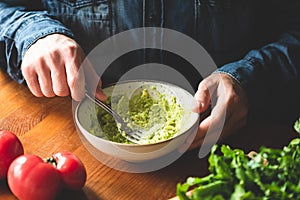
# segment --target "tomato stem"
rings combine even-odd
[[[57,165],[57,162],[55,158],[54,157],[51,157],[44,159],[45,162],[50,164],[54,166],[56,169]]]

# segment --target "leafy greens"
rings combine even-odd
[[[281,149],[276,149],[261,147],[258,153],[246,154],[243,150],[237,149],[232,149],[227,145],[223,145],[219,148],[217,145],[213,146],[209,159],[209,175],[201,178],[197,177],[189,177],[184,184],[177,184],[177,196],[182,200],[242,200],[282,200],[289,199],[300,200],[300,138],[294,138],[288,145]],[[300,118],[294,125],[295,130],[300,133]],[[193,190],[191,195],[186,194],[189,190]]]

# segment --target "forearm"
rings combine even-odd
[[[4,66],[11,77],[21,83],[24,79],[21,72],[20,67],[24,54],[29,47],[39,39],[44,37],[50,34],[57,33],[65,34],[70,37],[74,37],[73,36],[72,32],[64,26],[58,21],[54,19],[47,15],[46,11],[37,11],[31,10],[24,6],[10,6],[2,1],[0,1],[0,63]]]

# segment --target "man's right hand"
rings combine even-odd
[[[51,34],[35,42],[26,52],[23,58],[21,69],[24,77],[30,90],[35,96],[40,97],[44,96],[48,97],[61,96],[66,96],[71,95],[74,100],[79,101],[84,97],[86,83],[91,91],[97,91],[96,95],[100,100],[104,100],[106,96],[102,93],[101,86],[101,80],[88,60],[85,60],[85,55],[83,51],[76,41],[62,34]]]

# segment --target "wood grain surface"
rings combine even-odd
[[[62,191],[57,199],[104,200],[127,199],[131,200],[140,199],[151,200],[168,199],[176,196],[176,183],[185,181],[188,176],[205,176],[208,172],[208,167],[207,158],[199,159],[197,149],[186,153],[172,164],[162,169],[153,172],[143,173],[128,173],[115,170],[106,166],[92,156],[83,144],[78,134],[73,120],[72,107],[72,101],[69,97],[39,98],[33,96],[24,84],[18,84],[9,78],[4,71],[0,71],[0,129],[13,131],[20,139],[23,144],[26,153],[31,153],[36,154],[42,157],[47,157],[59,151],[65,150],[70,151],[77,155],[83,162],[87,170],[87,181],[85,187],[78,192]],[[291,123],[284,124],[280,124],[269,122],[251,122],[249,126],[226,140],[221,142],[227,143],[236,148],[241,148],[247,151],[258,149],[262,145],[273,147],[281,147],[289,142],[291,138],[296,137],[296,133],[292,130]],[[11,200],[16,199],[10,191],[5,180],[0,181],[0,200]]]

